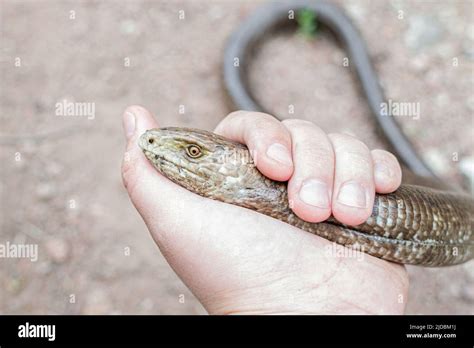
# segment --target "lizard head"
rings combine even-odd
[[[194,129],[168,127],[152,129],[145,132],[139,139],[139,145],[147,158],[157,170],[172,181],[189,190],[206,197],[218,198],[216,194],[230,194],[239,186],[239,182],[244,177],[249,168],[254,168],[253,162],[249,152],[245,146],[210,132]]]

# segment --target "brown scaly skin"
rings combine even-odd
[[[471,198],[462,194],[435,190],[426,187],[403,184],[395,193],[384,195],[376,195],[373,211],[369,219],[363,224],[353,227],[346,226],[331,218],[323,223],[309,223],[298,218],[289,207],[286,183],[276,182],[265,177],[258,171],[248,150],[245,146],[209,132],[195,129],[177,128],[150,129],[141,136],[139,144],[145,155],[158,171],[174,182],[193,192],[205,197],[251,209],[280,220],[334,242],[389,261],[426,266],[446,266],[462,263],[474,258],[474,236],[472,229],[474,218],[474,203]],[[197,157],[193,152],[197,150]]]

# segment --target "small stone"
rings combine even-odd
[[[443,78],[440,72],[436,70],[431,70],[427,72],[425,76],[425,81],[429,84],[434,85],[432,86],[439,85],[442,83]]]
[[[43,200],[48,200],[54,197],[56,190],[55,185],[54,185],[50,183],[41,183],[37,186],[36,191],[37,197]]]
[[[460,292],[461,296],[461,298],[465,300],[470,302],[474,302],[474,284],[465,284],[467,285],[463,286]]]
[[[465,40],[463,44],[463,47],[462,52],[464,56],[470,60],[474,60],[474,44],[473,40]]]
[[[48,254],[52,261],[56,263],[63,263],[67,260],[69,256],[70,250],[69,244],[64,239],[58,238],[52,238],[46,242],[45,247]]]
[[[125,20],[121,22],[120,27],[121,32],[125,34],[134,34],[136,31],[136,25],[134,21],[132,20]]]
[[[101,289],[95,289],[90,293],[88,294],[85,300],[85,304],[81,311],[82,314],[93,315],[110,314],[112,311],[112,306],[108,294],[105,290]]]
[[[459,170],[463,176],[466,181],[471,184],[471,192],[474,188],[474,157],[463,157],[459,162]]]
[[[49,274],[52,270],[52,265],[50,261],[43,261],[45,262],[40,262],[36,267],[36,271],[41,275],[45,275]]]
[[[90,210],[91,215],[95,216],[100,217],[105,215],[106,211],[105,207],[99,203],[95,202],[91,204],[90,207],[89,212]]]
[[[59,163],[55,162],[49,162],[46,166],[45,170],[48,175],[52,177],[55,176],[57,176],[61,174],[63,170],[63,168]]]
[[[142,300],[139,305],[142,310],[147,313],[152,311],[154,306],[154,303],[152,299],[150,298],[146,298]]]
[[[441,24],[436,17],[428,16],[414,16],[409,19],[409,27],[405,35],[405,42],[408,47],[414,50],[418,50],[432,45],[439,41],[444,31]]]
[[[467,277],[470,281],[474,283],[474,267],[472,267],[472,263],[465,263],[461,265],[466,273]]]
[[[474,97],[469,97],[466,102],[466,104],[467,108],[471,111],[474,111]]]
[[[26,155],[35,155],[37,151],[37,147],[35,141],[34,141],[30,139],[25,139],[22,144],[22,147],[20,152]]]
[[[361,21],[365,20],[366,16],[366,8],[359,2],[348,2],[345,7],[346,11],[350,14],[351,18],[353,18],[357,21]]]
[[[209,18],[212,20],[220,20],[223,16],[226,13],[222,10],[224,9],[220,6],[210,6],[209,10],[208,11]]]
[[[423,157],[430,168],[433,168],[434,172],[442,175],[447,173],[449,168],[448,164],[444,156],[437,150],[436,149],[432,149],[423,154]]]
[[[447,106],[450,102],[450,99],[448,94],[444,93],[438,93],[435,98],[436,106],[439,107],[443,107]]]
[[[21,279],[16,277],[15,277],[7,280],[6,284],[6,288],[9,293],[15,295],[19,294],[23,288],[24,285]]]
[[[415,71],[422,72],[426,71],[429,68],[430,64],[429,60],[429,56],[424,54],[420,54],[416,56],[411,60],[411,65]]]
[[[457,52],[457,50],[451,41],[445,41],[436,46],[436,50],[437,54],[445,60],[448,60],[456,56]]]
[[[469,24],[467,27],[466,31],[467,37],[470,40],[474,41],[474,24]]]

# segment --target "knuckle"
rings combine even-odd
[[[286,119],[282,121],[282,124],[286,126],[288,128],[301,128],[305,129],[310,128],[317,127],[315,124],[309,121],[300,119]]]
[[[328,135],[332,142],[335,150],[337,152],[341,151],[353,153],[360,153],[365,155],[370,154],[370,150],[366,144],[362,141],[354,136],[348,134],[338,133],[332,133]]]
[[[296,152],[298,157],[302,159],[303,164],[304,162],[307,166],[314,165],[318,167],[323,166],[327,166],[329,162],[333,163],[334,154],[331,149],[320,144],[316,143],[317,144],[308,144],[304,146],[298,146]]]
[[[309,172],[313,173],[317,172],[326,174],[333,171],[334,163],[334,152],[330,141],[325,133],[317,126],[313,123],[305,120],[295,119],[288,119],[283,122],[289,131],[293,140],[294,154],[296,157],[297,166],[302,169],[303,172]]]
[[[335,157],[336,164],[337,170],[336,175],[339,176],[356,178],[363,179],[364,181],[373,175],[373,162],[371,156],[362,152],[355,150],[350,150],[346,148],[345,151],[337,151]]]
[[[275,128],[274,124],[279,122],[275,118],[270,115],[264,113],[247,111],[243,110],[239,110],[230,113],[218,124],[215,130],[216,133],[226,135],[232,134],[236,137],[241,139],[245,142],[252,141],[255,133],[265,130],[265,134],[271,129]]]
[[[341,142],[350,142],[356,140],[358,140],[358,138],[352,135],[345,133],[329,133],[328,136],[336,141]]]
[[[225,118],[230,119],[241,119],[245,121],[249,120],[253,121],[270,120],[276,120],[274,117],[268,114],[260,112],[247,111],[243,110],[238,110],[233,112],[232,112]]]
[[[370,150],[366,144],[360,140],[356,138],[355,137],[354,145],[357,144],[358,149],[366,155],[370,155]]]
[[[355,176],[355,173],[371,173],[373,164],[371,159],[370,156],[366,156],[366,155],[359,152],[347,152],[347,155],[342,159],[347,160],[348,164],[348,168],[350,168],[354,174]]]
[[[248,130],[254,132],[261,132],[262,130],[266,130],[270,129],[271,130],[277,127],[274,127],[277,123],[276,119],[264,117],[255,117],[255,119],[250,119],[246,120],[246,125]]]
[[[250,119],[245,122],[243,134],[245,139],[250,142],[257,143],[265,142],[266,140],[271,139],[279,139],[285,143],[289,143],[290,139],[289,135],[286,129],[282,126],[280,122],[271,116],[267,115],[261,117],[259,116],[254,119]]]
[[[266,132],[270,131],[277,132],[282,130],[280,122],[274,117],[270,115],[263,113],[254,113],[253,117],[246,119],[247,124],[247,128],[251,131],[255,132],[260,132],[264,131]]]

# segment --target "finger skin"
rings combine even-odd
[[[293,172],[293,163],[291,155],[291,138],[289,133],[285,127],[276,119],[272,116],[264,113],[243,111],[238,111],[230,114],[216,127],[215,133],[219,134],[235,141],[243,143],[247,145],[257,167],[264,175],[274,180],[281,181],[287,181],[291,176]]]
[[[385,313],[402,314],[406,301],[399,302],[400,296],[406,300],[408,280],[404,267],[363,254],[358,257],[342,257],[340,253],[333,252],[333,243],[284,223],[250,210],[204,198],[188,191],[173,183],[158,173],[148,162],[137,145],[137,139],[145,130],[157,126],[150,113],[141,107],[134,106],[127,109],[123,119],[134,113],[136,129],[128,138],[127,150],[122,169],[124,184],[134,205],[143,218],[154,240],[173,269],[209,312],[215,314],[242,313],[252,314],[275,313],[346,313]]]
[[[371,153],[365,144],[359,140],[351,136],[343,134],[329,134],[333,147],[335,155],[335,174],[333,191],[332,212],[335,218],[339,221],[345,224],[354,226],[362,223],[367,220],[371,213],[373,206],[375,194],[375,190],[372,159]]]
[[[291,135],[292,141],[292,155],[294,163],[294,172],[288,183],[288,194],[290,205],[294,213],[304,220],[310,222],[320,222],[326,220],[331,214],[331,200],[333,184],[334,168],[334,154],[330,140],[324,132],[318,127],[312,123],[304,120],[290,119],[282,122]]]
[[[394,192],[400,186],[402,179],[402,173],[400,165],[396,157],[392,154],[384,150],[376,149],[371,151],[373,161],[374,165],[374,176],[376,192],[383,194]]]

